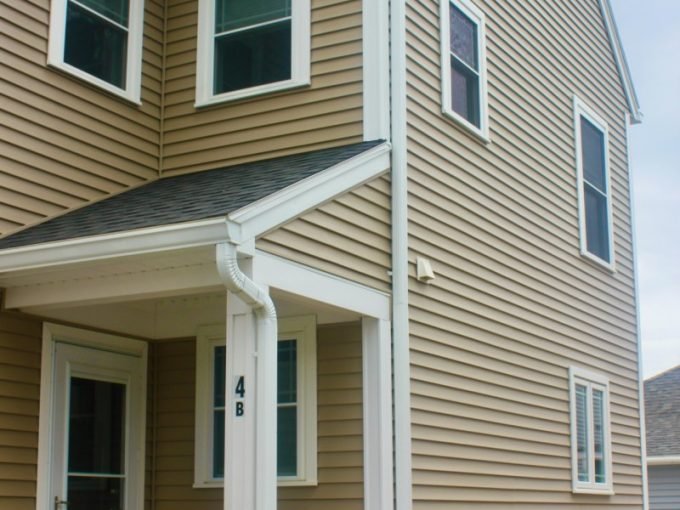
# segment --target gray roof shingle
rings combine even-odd
[[[649,456],[659,456],[680,455],[680,365],[644,382],[647,444],[647,452]]]
[[[232,212],[344,161],[382,143],[377,140],[217,169],[160,179],[92,204],[16,233],[0,240],[0,250],[36,244],[143,228],[225,216]]]

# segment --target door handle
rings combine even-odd
[[[68,505],[68,501],[62,500],[60,500],[58,496],[55,496],[54,509],[55,510],[60,510],[61,505],[62,506],[66,507]]]

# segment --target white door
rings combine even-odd
[[[143,416],[146,390],[143,386],[145,368],[142,357],[57,341],[54,345],[54,364],[52,394],[52,408],[50,498],[55,510],[140,510],[143,484]]]

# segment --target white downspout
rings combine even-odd
[[[255,510],[277,510],[277,474],[276,470],[277,434],[276,427],[277,395],[277,318],[275,306],[267,290],[259,286],[242,271],[239,266],[236,246],[231,241],[216,245],[216,263],[219,274],[226,288],[238,297],[254,310],[256,317],[257,372],[256,379],[256,415]],[[247,509],[228,509],[232,510],[249,510]]]
[[[390,0],[390,79],[392,166],[391,180],[392,190],[392,282],[393,306],[392,313],[393,329],[394,416],[395,486],[395,501],[397,510],[410,510],[412,506],[412,482],[410,384],[410,364],[408,286],[408,220],[407,167],[406,42],[406,7],[405,0]]]

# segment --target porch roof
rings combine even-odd
[[[647,444],[647,452],[649,456],[680,456],[680,365],[643,382],[644,383]]]
[[[0,240],[0,250],[66,240],[200,220],[225,216],[367,151],[384,142],[377,140],[238,165],[160,179],[70,212],[19,232]]]

